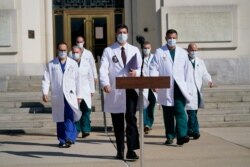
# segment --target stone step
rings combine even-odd
[[[209,114],[201,114],[203,115],[199,115],[198,118],[201,122],[227,122],[234,121],[232,122],[239,121],[249,121],[250,123],[250,114],[232,114],[228,115],[220,114],[213,115]]]
[[[207,115],[211,115],[226,114],[250,114],[250,110],[249,107],[244,108],[240,108],[240,107],[238,108],[228,108],[212,109],[199,109],[198,112],[199,115],[205,114]]]
[[[250,127],[250,121],[238,121],[234,122],[212,122],[214,123],[208,122],[199,122],[201,128],[208,128],[223,127]]]
[[[1,113],[0,121],[9,122],[16,121],[20,121],[20,122],[24,121],[29,121],[36,120],[43,121],[48,122],[46,121],[52,122],[52,117],[51,113],[31,113],[27,110],[23,110],[25,111],[19,111],[14,113],[14,111],[10,111],[6,113],[2,114]],[[98,122],[99,121],[103,122],[104,119],[103,114],[104,116],[103,112],[91,112],[91,119],[92,123]],[[111,120],[110,114],[106,114],[106,118],[107,120]]]
[[[41,91],[42,76],[11,76],[6,78],[7,82],[7,91],[10,92],[20,92]],[[96,87],[97,91],[99,89],[99,85],[97,84],[96,83]]]
[[[221,102],[249,102],[250,100],[250,95],[238,96],[237,95],[233,96],[228,96],[224,95],[226,96],[221,96],[207,97],[203,98],[205,99],[205,104],[208,103],[212,103],[212,102],[216,103]]]
[[[43,101],[39,101],[31,102],[32,101],[27,102],[23,101],[25,102],[15,102],[12,101],[8,102],[0,102],[0,108],[22,108],[37,107],[51,107],[51,103],[50,102],[46,103],[42,102]]]
[[[50,132],[56,133],[56,123],[54,123],[51,119],[51,115],[49,115],[45,117],[47,117],[48,118],[43,120],[39,119],[34,119],[30,120],[24,119],[26,120],[5,121],[0,120],[0,133],[8,133],[12,132],[15,133],[15,131],[20,131],[26,133],[36,133],[40,134],[44,133],[48,134]],[[103,118],[101,119],[95,119],[91,118],[91,124],[92,130],[98,131],[102,130],[100,131],[104,130],[104,122]],[[112,127],[112,125],[110,116],[107,115],[106,122],[107,127]]]
[[[239,90],[230,90],[218,89],[214,90],[210,89],[212,90],[203,91],[204,96],[207,97],[222,96],[236,96],[234,95],[240,96],[249,95],[250,93],[250,89],[244,90],[245,89]]]
[[[211,108],[214,106],[217,106],[215,107],[219,109],[230,108],[234,109],[239,108],[250,108],[250,103],[248,102],[231,102],[229,103],[223,102],[219,103],[207,103],[205,104],[205,108],[208,108],[210,107]],[[210,106],[208,105],[212,105]],[[209,107],[208,107],[206,106],[209,106]]]
[[[51,127],[55,127],[55,123],[51,122],[53,121],[47,120],[36,120],[30,121],[32,120],[28,120],[22,121],[19,120],[15,121],[1,121],[0,124],[0,129],[16,129],[33,128],[42,128],[47,127],[45,128]]]
[[[27,114],[42,113],[51,113],[51,109],[49,106],[48,108],[44,107],[29,107],[27,108],[0,108],[0,114],[19,114],[19,113],[23,114]]]
[[[35,120],[33,121],[37,120],[42,121],[40,120],[46,121],[44,120],[48,121],[52,120],[52,118],[50,114],[28,114],[20,113],[17,113],[13,114],[2,114],[0,118],[0,121],[10,122],[13,121],[30,121]]]
[[[56,136],[56,127],[50,127],[48,128],[21,128],[17,129],[19,128],[15,128],[1,129],[0,127],[0,134],[24,134],[41,135],[52,135]]]

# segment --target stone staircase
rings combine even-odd
[[[42,102],[41,85],[42,76],[31,76],[29,77],[8,77],[6,81],[6,87],[5,91],[0,92],[0,133],[13,133],[46,134],[55,134],[56,131],[55,124],[52,120],[51,111],[51,102],[46,103]],[[206,109],[199,109],[199,118],[201,127],[249,126],[250,126],[250,85],[243,85],[227,86],[220,86],[210,89],[205,87],[204,92]],[[98,90],[93,98],[93,112],[91,114],[91,124],[94,131],[100,130],[104,130],[103,112],[101,112],[101,98]],[[154,128],[163,128],[162,109],[158,104],[155,111],[155,119]],[[112,127],[110,114],[106,114],[108,127]]]
[[[204,88],[203,92],[205,100],[205,109],[199,109],[198,114],[199,122],[201,127],[224,127],[231,126],[235,127],[240,126],[250,126],[250,85],[222,85],[212,88]],[[157,105],[156,109],[154,126],[158,127],[163,126],[163,122],[162,118],[163,116],[161,107]]]

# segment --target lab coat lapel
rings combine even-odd
[[[57,69],[62,73],[63,73],[60,62],[58,57],[56,57],[54,62],[56,66]]]
[[[131,46],[130,48],[129,44],[127,44],[127,48],[126,61],[126,65],[130,60],[133,56],[134,56],[131,49],[130,50]]]
[[[178,61],[179,59],[179,51],[180,51],[176,45],[175,51],[175,55],[174,59],[178,60],[173,62],[175,64],[176,64],[180,61]],[[170,53],[169,52],[169,54],[170,54]],[[170,57],[171,57],[171,56],[170,55]],[[172,61],[172,58],[171,59]],[[179,65],[177,65],[177,66],[178,66]]]
[[[154,56],[153,54],[150,54],[150,56],[147,63],[148,63],[149,66]]]
[[[67,57],[67,59],[65,63],[66,63],[65,66],[65,71],[63,72],[67,72],[70,66],[69,61],[68,62],[69,57]]]
[[[164,54],[165,54],[167,59],[169,59],[169,60],[173,65],[173,61],[169,50],[166,45],[165,45],[163,49],[164,50]]]
[[[195,66],[194,70],[195,74],[195,81],[198,76],[199,78],[198,70],[199,72],[198,68],[199,70],[199,63],[198,59],[195,58]]]
[[[112,56],[116,56],[118,60],[119,65],[123,68],[124,66],[123,61],[121,57],[121,53],[120,46],[118,44],[114,44],[118,46],[115,46],[114,50],[113,48],[114,55]]]

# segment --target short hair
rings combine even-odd
[[[78,38],[83,38],[84,42],[85,41],[85,37],[80,35],[76,37],[76,42]]]
[[[80,49],[78,50],[82,51],[81,47],[80,47],[76,45],[75,44],[72,48],[72,50],[76,49]]]
[[[119,24],[118,26],[117,24],[115,31],[116,29],[116,33],[119,29],[121,29],[125,28],[127,31],[128,33],[128,27],[124,24]]]
[[[151,45],[152,44],[148,41],[146,41],[142,44],[145,45],[149,45],[147,44]]]
[[[168,31],[167,29],[166,36],[169,34],[171,34],[176,33],[174,34],[178,35],[177,31],[174,29],[169,29]]]
[[[59,49],[59,46],[63,44],[67,46],[68,47],[67,43],[65,42],[61,42],[57,43],[57,49]]]

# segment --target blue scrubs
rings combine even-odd
[[[73,111],[69,104],[68,103],[65,97],[64,98],[64,122],[57,122],[57,136],[60,143],[61,144],[65,144],[67,140],[68,142],[69,140],[74,143],[75,143],[76,139],[77,132],[76,127],[74,121]],[[60,63],[63,72],[64,74],[65,68],[66,63],[62,64]]]
[[[152,90],[150,89],[149,88],[148,98],[149,104],[147,108],[145,109],[144,109],[143,113],[144,111],[143,115],[144,121],[144,127],[147,127],[152,128],[154,120],[154,110],[156,102],[156,100],[155,95],[154,95]]]
[[[188,120],[188,134],[189,136],[200,135],[199,128],[199,124],[197,115],[198,111],[198,109],[196,110],[187,110]],[[197,88],[198,102],[198,107],[199,107],[201,100],[200,94]],[[192,64],[194,69],[195,69],[195,62],[193,62],[190,60]]]

